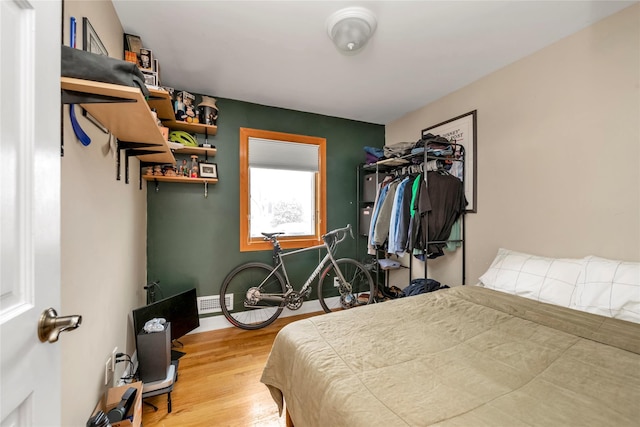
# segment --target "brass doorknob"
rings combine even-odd
[[[82,316],[79,315],[65,316],[58,317],[56,312],[52,307],[43,311],[38,324],[38,336],[41,342],[46,342],[53,343],[57,341],[61,332],[74,330],[80,326],[82,321]]]

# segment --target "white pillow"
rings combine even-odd
[[[522,253],[500,248],[494,260],[488,270],[480,278],[481,284],[488,288],[525,297],[531,299],[566,307],[570,305],[577,281],[583,266],[583,259],[557,259]]]
[[[593,256],[585,257],[584,266],[576,288],[576,293],[571,308],[620,319],[640,323],[640,263],[605,259]]]

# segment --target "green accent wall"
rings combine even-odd
[[[243,127],[327,138],[327,230],[352,225],[355,237],[360,239],[358,246],[360,254],[356,254],[356,242],[348,237],[338,248],[338,257],[350,257],[362,260],[366,254],[364,238],[357,237],[357,167],[365,158],[363,146],[383,147],[385,126],[219,98],[216,103],[219,109],[218,134],[208,140],[217,147],[217,156],[208,160],[218,164],[219,183],[208,186],[208,197],[204,198],[204,184],[159,183],[157,189],[152,181],[147,183],[147,277],[149,281],[159,280],[164,298],[195,286],[198,296],[217,295],[225,276],[235,267],[248,261],[259,261],[271,264],[271,251],[239,252],[239,128]],[[322,256],[316,250],[286,258],[287,271],[293,286],[298,290]],[[311,298],[316,298],[317,286],[314,286]],[[204,142],[204,135],[198,135],[199,142]],[[177,156],[178,162],[184,157]]]

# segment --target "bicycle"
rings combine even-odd
[[[323,244],[306,248],[283,252],[277,237],[286,233],[281,232],[269,233],[261,233],[266,241],[271,241],[273,248],[273,266],[258,262],[251,262],[238,266],[228,274],[222,285],[220,293],[220,305],[224,315],[230,323],[239,328],[250,330],[260,329],[270,324],[278,318],[285,306],[293,311],[299,309],[311,292],[311,284],[328,262],[330,262],[320,276],[318,288],[318,299],[324,311],[328,313],[334,311],[369,304],[374,300],[374,282],[368,270],[357,261],[349,258],[335,259],[333,253],[338,245],[346,238],[347,232],[354,238],[350,225],[334,230],[322,236]],[[300,290],[296,291],[290,283],[285,266],[284,257],[323,248],[327,253],[310,275]],[[229,302],[231,307],[227,307],[227,300],[230,296]]]

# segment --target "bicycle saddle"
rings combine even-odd
[[[273,237],[278,235],[282,235],[286,234],[284,232],[280,232],[266,233],[262,232],[261,234],[266,238],[269,239],[273,238]]]

